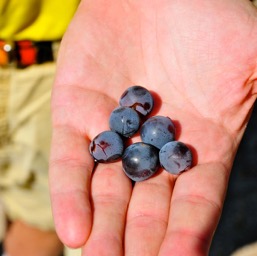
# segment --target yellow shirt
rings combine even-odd
[[[61,39],[80,1],[81,0],[0,0],[0,39],[5,40],[32,40],[36,41],[49,40],[56,40]]]

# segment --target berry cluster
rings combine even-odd
[[[160,166],[170,173],[174,174],[178,174],[189,169],[192,164],[192,154],[190,150],[184,143],[175,140],[175,125],[169,117],[159,116],[153,116],[148,119],[141,125],[141,120],[151,112],[154,104],[153,98],[150,92],[145,88],[141,86],[131,86],[122,95],[119,102],[120,106],[113,110],[110,116],[109,122],[110,130],[102,132],[91,141],[89,148],[90,153],[96,162],[103,163],[110,163],[122,159],[122,165],[125,173],[132,181],[142,181],[148,179],[157,172]],[[134,143],[125,148],[124,138],[131,138],[131,137],[140,130],[141,142]]]

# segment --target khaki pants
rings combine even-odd
[[[48,189],[48,159],[49,153],[51,132],[50,111],[50,98],[55,70],[55,64],[51,63],[36,65],[23,69],[0,69],[0,199],[2,202],[6,216],[11,220],[18,219],[43,230],[53,230],[54,228],[50,204],[50,199]]]
[[[237,250],[233,253],[232,254],[231,256],[256,256],[257,254],[257,242],[253,243],[248,245],[246,245],[241,248]]]
[[[64,256],[81,256],[81,249],[70,249],[66,247],[65,246],[64,252]]]
[[[50,109],[50,97],[55,71],[55,63],[48,63],[41,65],[36,65],[22,70],[12,69],[0,69],[0,207],[0,240],[4,235],[4,229],[3,211],[9,220],[14,220],[18,219],[35,227],[44,230],[54,230],[54,225],[51,210],[48,186],[48,162],[51,134]],[[65,256],[77,256],[81,255],[80,250],[72,250],[65,248]]]

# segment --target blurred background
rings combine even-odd
[[[257,106],[255,105],[248,127],[241,143],[234,163],[224,207],[220,222],[214,237],[210,252],[210,256],[232,256],[233,252],[239,248],[248,244],[257,243],[257,131]],[[26,39],[28,36],[31,41],[23,41],[19,51],[20,70],[16,73],[26,72],[30,81],[32,73],[36,84],[31,86],[31,91],[36,92],[35,88],[39,89],[39,81],[41,84],[41,88],[38,94],[45,92],[47,96],[43,102],[46,109],[46,113],[38,113],[38,119],[25,119],[28,126],[35,124],[33,131],[41,135],[41,130],[37,130],[39,120],[44,123],[44,121],[49,119],[50,111],[49,107],[51,87],[54,75],[55,68],[54,63],[56,50],[53,50],[56,44],[58,45],[62,35],[80,0],[53,0],[50,9],[40,8],[39,0],[23,0],[23,7],[28,3],[33,3],[33,10],[36,14],[35,7],[38,7],[38,12],[45,10],[41,20],[42,24],[42,33],[40,37],[37,27],[26,33]],[[23,183],[19,182],[19,187],[20,191],[24,192],[23,198],[26,202],[26,195],[31,195],[29,188],[36,188],[37,175],[36,171],[40,172],[42,167],[47,174],[47,163],[43,153],[38,150],[31,152],[33,157],[30,168],[34,171],[29,173]],[[37,231],[26,226],[18,226],[24,239],[25,231],[30,233],[30,237],[38,238],[33,234],[37,234],[41,241],[51,235],[55,244],[55,248],[46,241],[50,253],[46,256],[57,255],[56,251],[62,253],[63,248],[56,236],[51,225],[52,221],[50,216],[49,224],[40,232],[41,225]],[[62,10],[66,15],[66,20],[56,33],[52,28],[52,24],[49,24],[50,28],[48,30],[45,25],[45,20],[49,18],[49,11],[54,15],[56,11],[56,4],[62,2],[63,9]],[[5,92],[3,83],[7,84],[6,79],[11,80],[8,69],[5,65],[4,69],[0,69],[0,114],[5,111],[1,106]],[[0,60],[7,65],[8,60],[3,54],[10,51],[12,46],[6,43],[10,38],[0,31]],[[0,30],[8,19],[2,19],[1,10],[7,10],[6,6],[2,3],[15,3],[15,1],[5,0],[0,0]],[[257,248],[249,251],[236,254],[236,256],[257,256]],[[1,225],[1,215],[3,211],[0,203],[0,234],[4,232],[4,224]],[[42,198],[46,206],[48,214],[50,215],[50,205],[46,198]],[[23,106],[31,108],[37,102],[36,93],[30,106]],[[0,135],[5,127],[1,123],[4,119],[0,117]],[[44,137],[37,137],[33,143],[38,144],[38,139],[45,141]],[[4,256],[2,249],[2,245],[0,240],[0,256]],[[40,53],[40,58],[35,58],[35,52]],[[31,99],[32,92],[25,96]],[[43,213],[42,222],[47,222]],[[21,122],[21,127],[24,128],[25,122]],[[60,5],[57,13],[61,14]],[[10,8],[12,15],[15,8]],[[26,50],[26,58],[22,55]],[[39,245],[46,249],[45,244]],[[67,17],[67,10],[71,11]],[[40,164],[38,158],[41,153]],[[5,56],[12,58],[11,54]],[[27,240],[31,241],[29,235]],[[0,143],[3,143],[0,136]],[[71,5],[72,8],[65,7]],[[22,12],[18,13],[22,17]],[[33,34],[35,30],[38,34]],[[7,168],[7,164],[2,167]],[[18,26],[17,31],[21,30]],[[4,187],[5,183],[0,185]],[[53,34],[49,34],[51,30]],[[22,34],[19,38],[23,38]],[[21,138],[25,137],[21,134]],[[0,158],[2,157],[0,150]]]

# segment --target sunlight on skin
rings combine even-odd
[[[52,97],[53,135],[50,163],[50,183],[53,211],[58,234],[64,243],[72,247],[84,246],[84,255],[124,255],[128,256],[207,255],[213,234],[220,216],[232,164],[240,141],[245,130],[251,109],[256,98],[257,60],[257,11],[248,0],[221,0],[211,1],[197,0],[125,1],[83,0],[64,38],[60,51],[56,79]],[[89,154],[88,147],[90,140],[102,131],[108,129],[108,121],[110,113],[118,104],[120,95],[130,86],[136,84],[144,86],[156,95],[157,101],[154,114],[169,116],[178,125],[178,139],[190,146],[193,150],[196,164],[191,170],[175,178],[162,170],[154,177],[133,187],[121,170],[121,163],[117,163],[106,165],[100,164],[91,176],[94,164]]]

